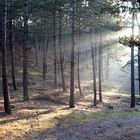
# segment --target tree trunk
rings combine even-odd
[[[57,85],[57,62],[56,49],[56,6],[55,8],[56,1],[54,0],[54,4],[53,15],[53,46],[54,60],[54,82],[56,88]]]
[[[135,69],[134,66],[135,68],[134,63],[134,46],[131,46],[131,107],[135,107]],[[135,0],[132,0],[132,7],[133,5],[132,14],[132,40],[134,36],[134,30],[135,24],[134,19],[135,21],[135,4],[136,6]]]
[[[75,3],[74,5],[75,1],[73,0],[72,3],[72,44],[71,48],[72,46],[71,51],[71,70],[70,77],[71,75],[70,84],[70,99],[69,104],[70,108],[74,108],[75,107],[74,94],[74,87],[75,89],[74,84],[74,63],[75,49],[75,38],[74,40],[75,36]]]
[[[80,57],[79,46],[78,48],[78,53],[77,51],[78,55],[78,57],[77,55],[78,59],[77,62],[78,60],[77,65],[77,73],[78,87],[81,98],[83,96],[81,86],[80,73]],[[80,45],[80,44],[79,43],[79,45]]]
[[[46,25],[45,27],[44,31],[45,29],[44,36],[44,40],[43,53],[43,80],[46,80],[46,48],[47,44],[46,37]]]
[[[86,58],[87,68],[88,70],[88,50],[86,48]]]
[[[138,47],[138,74],[139,86],[139,98],[140,96],[140,47]]]
[[[96,69],[95,65],[96,67],[95,60],[95,52],[92,46],[91,50],[92,48],[91,52],[92,50],[92,59],[93,73],[93,84],[94,98],[94,106],[97,106],[97,94],[96,81]]]
[[[39,39],[39,45],[38,48],[40,52],[41,46],[41,39]]]
[[[62,84],[63,92],[66,92],[66,87],[64,75],[64,61],[62,53],[62,50],[61,37],[62,39],[61,35],[62,31],[61,33],[62,27],[62,14],[61,7],[60,5],[59,18],[59,39],[60,53],[60,62],[61,72],[61,76]]]
[[[37,36],[35,40],[35,44],[36,56],[36,66],[38,66],[38,47],[37,40]]]
[[[101,78],[102,76],[101,81],[104,82],[104,59],[105,57],[102,51],[101,57],[102,61],[101,59],[101,65],[102,63],[101,68]],[[103,47],[102,50],[103,52]]]
[[[7,27],[6,29],[7,17],[7,0],[3,0],[1,3],[3,4],[3,7],[1,7],[0,12],[1,16],[0,23],[1,24],[0,27],[1,27],[0,30],[1,37],[0,39],[0,43],[2,54],[2,79],[3,89],[4,105],[5,113],[9,114],[13,113],[11,111],[10,99],[8,87],[8,83],[7,68],[7,45],[6,47],[7,43],[7,39],[6,41],[7,35],[6,31]]]
[[[28,29],[29,31],[28,27],[29,29],[28,24],[29,13],[28,9],[29,11],[28,6],[29,2],[28,0],[24,0],[24,14],[23,18],[24,22],[24,27],[23,42],[23,97],[24,101],[28,101],[29,100],[28,89],[28,58],[27,54],[28,44]]]
[[[11,52],[11,62],[12,76],[12,82],[14,90],[17,90],[16,80],[15,75],[15,69],[14,54],[14,50],[13,39],[13,35],[12,20],[12,2],[10,1],[9,17],[9,44]]]
[[[99,101],[102,101],[102,33],[100,33],[100,43],[98,53],[99,51],[98,58],[98,63],[99,63],[98,65],[99,69],[98,67],[99,75]]]
[[[46,44],[46,74],[48,72],[47,59],[49,46],[49,38],[45,41],[47,41]]]
[[[80,18],[78,14],[78,21],[79,19],[78,24],[79,24],[78,27],[79,25],[78,30],[78,51],[77,49],[78,53],[77,51],[78,54],[77,59],[78,59],[77,62],[78,60],[77,65],[77,74],[78,86],[79,92],[82,98],[82,95],[83,97],[81,86],[80,73],[80,34],[81,36],[80,27]],[[77,7],[77,9],[78,9],[78,8]],[[78,11],[77,10],[77,12],[78,12]]]
[[[135,80],[134,67],[134,46],[131,46],[131,107],[135,107]]]
[[[93,74],[93,84],[94,98],[94,106],[97,106],[97,94],[96,81],[96,58],[95,60],[96,50],[95,52],[96,48],[95,49],[93,48],[92,35],[92,29],[90,32],[90,42],[91,46],[92,60]]]
[[[106,73],[106,79],[109,79],[109,75],[110,67],[110,54],[109,45],[107,48],[107,61],[106,68],[107,66]]]

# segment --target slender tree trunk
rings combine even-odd
[[[134,46],[131,46],[131,107],[135,107],[135,76],[134,61]],[[134,0],[132,0],[132,7],[133,5],[132,14],[132,40],[134,36],[134,30],[135,24],[134,19],[135,21],[135,11],[136,1]]]
[[[139,98],[140,96],[140,45],[138,48],[138,74],[139,86]]]
[[[106,73],[106,79],[109,79],[109,75],[110,65],[110,54],[109,45],[107,48],[107,61],[106,68],[107,66]]]
[[[88,50],[86,48],[86,58],[87,68],[88,70]]]
[[[96,80],[98,76],[99,78],[98,73],[99,75],[98,69],[99,65],[98,67],[98,60],[99,54],[98,56],[99,52],[98,54],[99,46],[97,42],[98,38],[95,34],[95,60],[96,64],[95,62],[96,74]],[[96,85],[97,85],[97,84],[96,83]]]
[[[135,81],[134,68],[134,46],[131,46],[131,107],[135,107]]]
[[[94,47],[93,49],[92,35],[92,29],[90,32],[90,40],[91,46],[92,60],[93,74],[93,84],[94,98],[94,106],[97,106],[97,94],[96,81],[96,61],[95,57],[96,53]]]
[[[46,74],[48,72],[47,59],[49,46],[49,39],[45,40],[47,41],[46,44]]]
[[[57,62],[56,49],[56,5],[55,7],[56,2],[57,1],[53,0],[54,2],[53,16],[53,46],[54,60],[54,80],[55,88],[57,85]]]
[[[102,58],[101,63],[102,64],[101,67],[101,75],[102,79],[101,77],[103,83],[104,81],[104,55],[102,51],[101,58]],[[102,50],[103,52],[103,47]]]
[[[99,66],[98,64],[99,70],[99,101],[102,101],[102,33],[100,33],[100,40],[99,51],[98,49],[99,52],[98,56],[98,60]]]
[[[79,23],[78,28],[78,51],[77,49],[78,53],[77,51],[78,55],[78,59],[77,62],[78,60],[77,65],[77,74],[78,86],[79,92],[82,98],[82,95],[83,97],[81,86],[80,72],[80,34],[81,36],[80,28],[80,17],[78,14],[78,25]],[[78,8],[76,9],[78,10]],[[77,12],[78,12],[79,11],[77,11]]]
[[[36,66],[38,66],[38,47],[37,40],[37,36],[35,40],[35,44],[36,56]]]
[[[1,3],[2,5],[3,3],[3,5],[0,10],[1,17],[0,18],[0,25],[1,23],[0,28],[1,26],[0,31],[1,36],[0,40],[0,44],[2,53],[2,79],[3,89],[4,105],[5,113],[9,114],[13,113],[11,112],[10,97],[8,87],[8,83],[7,68],[7,45],[6,47],[7,43],[7,35],[6,31],[7,27],[6,28],[7,18],[7,0],[3,0]]]
[[[74,40],[75,36],[75,3],[74,5],[75,1],[76,0],[73,0],[72,3],[72,44],[71,48],[72,46],[71,51],[71,70],[70,77],[71,75],[70,84],[70,99],[69,104],[70,108],[74,108],[75,107],[74,94],[74,87],[75,89],[74,84],[74,63],[75,49],[75,38]]]
[[[96,70],[95,65],[96,67],[95,60],[95,53],[93,47],[91,48],[92,50],[92,59],[93,73],[93,84],[94,98],[94,106],[97,106],[97,94],[96,81]]]
[[[23,15],[24,19],[24,27],[23,42],[23,97],[24,101],[28,101],[29,100],[28,87],[28,57],[27,53],[28,45],[28,29],[29,31],[28,23],[29,13],[28,11],[29,1],[27,0],[22,1],[24,2],[24,17]]]
[[[9,44],[11,51],[11,60],[12,74],[12,82],[14,90],[17,90],[16,80],[15,75],[15,69],[14,54],[14,50],[13,39],[13,35],[12,20],[12,2],[10,1],[9,17]]]
[[[61,7],[60,5],[59,18],[59,39],[60,53],[60,62],[61,72],[61,76],[62,84],[63,92],[66,92],[66,87],[64,75],[64,61],[62,53],[62,46],[61,39],[62,39],[61,35],[62,31],[61,33],[62,27],[62,14]]]
[[[78,49],[78,53],[77,51],[78,55],[78,58],[77,62],[78,60],[77,65],[77,73],[78,87],[81,98],[83,96],[81,86],[80,73],[80,57],[79,46]]]
[[[44,40],[43,53],[43,80],[46,80],[46,48],[47,44],[46,37],[46,25],[45,27],[44,31],[45,29],[44,36]]]
[[[40,52],[41,44],[41,39],[39,39],[39,45],[38,48]]]

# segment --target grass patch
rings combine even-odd
[[[29,137],[27,138],[32,138],[37,134],[50,128],[52,128],[56,126],[58,120],[55,118],[61,118],[61,116],[63,116],[68,115],[69,111],[63,111],[63,110],[52,112],[49,113],[46,109],[44,110],[39,109],[31,110],[25,110],[25,109],[20,113],[22,114],[16,115],[7,116],[4,118],[0,118],[1,125],[0,130],[0,139],[2,140],[6,138],[4,137],[9,137],[6,139],[23,139]],[[30,111],[29,113],[27,112]]]
[[[65,109],[60,108],[50,112],[48,111],[47,107],[45,108],[39,109],[33,109],[25,108],[21,110],[18,111],[17,114],[13,114],[13,115],[2,118],[0,118],[1,125],[0,130],[0,139],[4,139],[5,137],[9,137],[9,139],[18,139],[29,138],[33,138],[36,136],[35,135],[47,130],[48,129],[53,128],[57,126],[67,126],[72,124],[85,122],[88,121],[102,120],[107,119],[124,117],[128,117],[133,116],[140,115],[140,111],[135,109],[135,110],[129,110],[118,111],[114,112],[114,111],[93,112],[89,112],[67,109],[63,108]],[[37,103],[35,107],[33,103],[33,106],[31,101],[31,105],[28,105],[30,103],[26,103],[26,106],[30,106],[32,105],[33,107],[34,108],[39,105]],[[42,104],[43,107],[45,104],[43,105],[43,101]],[[25,106],[25,102],[23,105]]]
[[[61,121],[57,124],[61,126],[70,125],[76,123],[84,122],[86,121],[95,120],[108,119],[120,117],[126,117],[140,115],[140,111],[138,110],[126,110],[122,111],[115,111],[117,112],[112,111],[96,112],[73,112],[67,116],[66,115],[63,119],[62,117]]]

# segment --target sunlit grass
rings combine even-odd
[[[140,115],[140,111],[138,110],[122,110],[124,111],[119,111],[113,112],[115,111],[110,111],[94,112],[74,112],[69,115],[64,117],[60,122],[59,125],[63,126],[65,125],[69,125],[77,123],[79,123],[87,121],[92,121],[104,119],[109,119],[119,117],[128,117],[133,116]]]
[[[6,139],[4,138],[11,139],[31,139],[35,138],[38,134],[47,130],[53,128],[57,126],[66,126],[77,123],[83,123],[87,121],[95,121],[107,119],[110,119],[118,117],[126,117],[140,115],[140,111],[138,110],[133,110],[127,109],[129,110],[115,111],[103,110],[99,108],[99,110],[97,107],[97,109],[93,107],[87,111],[84,107],[82,108],[81,104],[74,109],[70,109],[66,107],[69,107],[65,105],[63,106],[59,106],[54,103],[56,102],[45,100],[32,100],[29,102],[19,102],[15,104],[17,110],[13,111],[13,115],[9,116],[0,117],[0,139]],[[111,97],[118,95],[117,91],[115,89],[111,92],[108,93],[104,93]],[[34,90],[29,92],[33,93],[30,95],[33,97],[35,96],[35,92]],[[107,98],[104,98],[104,102],[110,102],[105,99]],[[65,96],[69,96],[68,92]]]
[[[18,139],[23,139],[25,134],[26,136],[28,135],[32,137],[34,136],[34,133],[38,133],[47,129],[55,127],[57,123],[57,119],[55,118],[61,118],[63,116],[68,115],[69,111],[64,111],[62,110],[56,111],[52,113],[47,113],[47,112],[43,114],[43,111],[45,110],[36,110],[36,112],[32,112],[32,116],[30,116],[27,112],[27,110],[23,110],[22,116],[18,121],[18,118],[16,118],[10,121],[4,121],[6,122],[3,124],[1,124],[0,131],[0,139],[3,139],[8,136],[11,138]],[[4,122],[1,118],[0,121],[0,122]],[[8,120],[8,116],[7,119]],[[38,114],[35,114],[36,113]]]
[[[95,121],[103,119],[108,119],[118,117],[126,117],[140,115],[140,111],[138,110],[127,110],[115,112],[113,111],[93,112],[89,112],[65,109],[59,109],[49,113],[50,112],[42,113],[46,110],[35,110],[37,111],[33,113],[35,114],[31,117],[30,115],[29,118],[26,110],[25,112],[27,113],[22,112],[22,118],[18,120],[14,121],[5,122],[4,124],[1,124],[0,131],[0,139],[4,139],[6,137],[14,138],[15,139],[19,139],[34,138],[37,134],[42,132],[48,129],[53,128],[57,126],[65,126],[77,123],[82,123],[88,121]],[[2,122],[2,119],[0,119],[0,122]],[[8,121],[8,116],[7,119]]]

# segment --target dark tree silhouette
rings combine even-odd
[[[23,17],[24,25],[23,42],[23,99],[24,101],[28,101],[29,100],[28,87],[28,53],[27,55],[28,47],[28,37],[29,27],[28,23],[29,15],[29,1],[27,0],[22,1],[24,2],[24,13]]]
[[[71,54],[71,70],[70,77],[71,75],[70,84],[70,99],[69,104],[70,108],[74,108],[75,107],[74,98],[74,87],[75,89],[74,84],[74,64],[75,50],[75,0],[72,0],[72,39]]]
[[[66,87],[64,73],[64,61],[62,53],[62,44],[61,42],[62,38],[62,34],[61,36],[62,32],[62,12],[61,3],[59,6],[60,10],[59,8],[59,40],[60,54],[60,61],[61,75],[62,84],[63,92],[66,92]]]
[[[13,34],[12,19],[12,1],[8,2],[10,3],[9,10],[9,45],[11,52],[11,65],[12,69],[11,67],[12,73],[12,82],[14,90],[17,90],[16,80],[15,76],[16,78],[15,73],[15,60],[14,55],[15,57],[14,50],[13,38]]]
[[[10,114],[13,112],[11,110],[10,99],[8,87],[8,83],[7,70],[7,23],[6,25],[7,21],[7,0],[2,0],[1,3],[2,4],[0,10],[0,35],[1,33],[0,37],[1,35],[0,39],[0,43],[2,55],[2,77],[3,91],[4,101],[4,105],[5,113]]]

